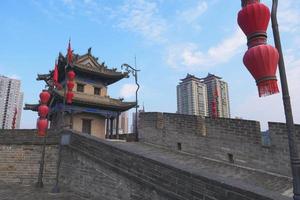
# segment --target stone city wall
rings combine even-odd
[[[266,171],[288,176],[291,176],[287,136],[285,124],[270,122],[269,129],[270,145],[263,145],[262,140],[262,135],[259,122],[247,120],[222,118],[215,119],[209,118],[205,118],[198,116],[154,112],[156,113],[141,113],[140,118],[139,131],[140,141],[155,144],[175,150],[179,150],[193,154],[197,156],[206,157],[242,166]],[[300,126],[296,125],[297,141],[298,145],[300,141]]]
[[[251,187],[239,182],[217,179],[216,176],[207,174],[198,174],[182,169],[177,168],[176,165],[171,165],[167,160],[147,157],[147,153],[143,153],[143,144],[108,141],[96,138],[92,136],[63,130],[63,134],[71,134],[70,143],[62,147],[62,152],[60,172],[60,184],[68,186],[74,193],[86,199],[125,200],[136,200],[140,199],[147,200],[256,200],[286,200],[290,198],[278,197],[278,196],[255,187]],[[42,139],[36,137],[34,130],[22,130],[13,132],[5,131],[0,131],[0,176],[1,180],[7,183],[12,183],[31,184],[36,182],[41,151]],[[44,183],[53,182],[56,167],[58,135],[54,133],[50,135],[47,145],[45,175]],[[139,147],[139,152],[135,152],[137,147]]]
[[[63,149],[62,163],[61,167],[60,176],[61,182],[70,187],[73,191],[86,198],[116,200],[123,199],[125,200],[129,199],[136,200],[140,199],[147,200],[233,200],[248,200],[289,199],[287,198],[274,196],[252,188],[246,187],[243,188],[241,183],[233,183],[227,184],[226,182],[217,180],[214,176],[201,176],[179,169],[164,162],[147,158],[147,154],[143,155],[143,152],[136,152],[135,144],[120,145],[120,143],[116,143],[95,138],[89,135],[83,134],[72,133],[70,145]]]
[[[41,157],[41,153],[42,149],[43,139],[36,136],[36,130],[27,129],[25,130],[0,130],[0,180],[7,183],[32,184],[36,182],[39,170],[39,164]],[[52,132],[49,132],[49,135],[46,148],[45,160],[44,177],[44,182],[47,183],[54,181],[56,165],[58,144],[58,135]]]

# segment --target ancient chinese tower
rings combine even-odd
[[[50,128],[58,129],[65,128],[69,128],[79,132],[87,133],[100,138],[105,138],[118,137],[119,120],[119,115],[123,112],[131,108],[136,106],[136,102],[125,102],[121,99],[111,98],[108,94],[108,86],[124,78],[128,77],[128,73],[119,72],[116,68],[109,69],[104,62],[100,63],[98,59],[91,54],[91,49],[90,47],[85,55],[72,54],[72,65],[68,64],[69,55],[64,56],[64,55],[60,53],[57,60],[56,69],[51,71],[47,74],[39,74],[36,80],[41,80],[45,81],[48,89],[47,90],[51,95],[48,105],[49,109],[48,117],[50,124]],[[66,87],[69,83],[67,73],[70,68],[76,74],[73,82],[73,86],[71,90],[73,94],[71,102],[66,101]],[[39,105],[41,104],[25,104],[25,109],[29,110],[38,111]]]

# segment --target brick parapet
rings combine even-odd
[[[289,164],[289,154],[286,128],[285,124],[270,122],[268,132],[270,139],[270,145],[263,145],[262,140],[262,134],[260,128],[260,123],[257,121],[237,119],[221,118],[213,119],[208,117],[204,118],[198,116],[169,113],[140,113],[140,125],[139,129],[140,141],[158,145],[175,150],[181,150],[199,156],[207,157],[234,164],[241,166],[262,170],[287,176],[291,176]],[[299,145],[300,139],[300,126],[296,125],[296,140]],[[159,122],[163,128],[158,128],[154,124]]]
[[[14,130],[8,129],[0,129],[0,144],[6,144],[25,145],[30,145],[28,144],[36,145],[43,144],[43,137],[38,137],[37,134],[37,130],[35,129],[18,129]],[[59,135],[58,131],[49,129],[51,130],[48,130],[47,143],[47,144],[51,145],[49,144],[57,145],[59,141]]]
[[[110,197],[97,193],[98,190],[107,190],[116,194],[119,192],[110,187],[126,188],[121,192],[124,196],[129,195],[127,199],[147,199],[144,195],[156,193],[158,199],[170,199],[174,200],[193,199],[207,199],[220,200],[229,199],[250,200],[287,199],[289,198],[279,197],[267,191],[246,185],[242,183],[218,178],[213,175],[190,172],[177,166],[171,165],[163,159],[158,158],[154,160],[148,157],[146,152],[136,152],[135,143],[123,145],[116,143],[99,139],[86,135],[73,133],[70,146],[65,149],[65,156],[69,161],[62,164],[61,178],[65,184],[70,184],[72,188],[78,190],[88,198],[123,199],[119,197],[117,198]],[[83,180],[80,179],[81,173],[84,173],[88,176]],[[89,185],[87,189],[83,184]],[[134,193],[137,198],[131,195]],[[102,183],[111,185],[103,185]]]
[[[43,138],[37,137],[35,129],[26,129],[22,130],[0,130],[0,179],[7,184],[11,183],[28,184],[34,184],[37,180],[39,169],[39,165],[41,157]],[[53,131],[49,131],[49,136],[46,143],[45,165],[44,172],[44,183],[51,183],[54,181],[55,175],[56,164],[58,147],[59,135]]]

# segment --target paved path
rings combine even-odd
[[[247,188],[251,187],[264,190],[282,194],[286,196],[290,196],[290,190],[292,186],[291,178],[261,171],[259,171],[249,168],[235,166],[232,164],[211,159],[201,157],[180,151],[175,151],[164,148],[159,147],[155,145],[144,143],[138,142],[140,143],[129,143],[114,141],[110,141],[119,148],[130,151],[143,156],[175,167],[192,173],[197,175],[204,176],[214,177],[218,180],[225,182],[231,185],[237,185],[240,187]]]
[[[61,188],[61,193],[56,194],[50,193],[52,186],[48,185],[41,189],[39,189],[33,186],[26,186],[18,184],[6,184],[2,182],[0,182],[0,199],[3,200],[84,200],[84,198],[78,196],[71,191],[66,188]]]

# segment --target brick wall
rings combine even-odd
[[[76,133],[72,133],[70,144],[62,148],[62,159],[60,171],[60,184],[65,185],[80,196],[89,199],[122,200],[136,200],[140,199],[147,200],[232,200],[236,199],[241,200],[287,200],[288,198],[280,197],[262,189],[246,185],[242,183],[228,180],[219,179],[215,176],[206,174],[200,175],[183,169],[179,169],[176,165],[172,165],[165,160],[148,157],[142,150],[144,146],[140,146],[140,152],[136,149],[139,145],[135,143],[114,142],[98,139],[89,135]],[[35,182],[38,174],[38,163],[40,159],[42,139],[36,137],[34,130],[21,130],[16,132],[6,131],[0,131],[0,176],[1,180],[7,183],[14,183],[31,184]],[[58,134],[51,133],[47,144],[45,174],[44,183],[53,182],[55,175],[55,169],[57,158],[57,152]],[[194,129],[204,130],[202,126],[198,126]],[[161,128],[163,123],[159,121],[158,126]],[[207,133],[209,133],[209,127],[207,127]]]
[[[270,128],[269,133],[271,142],[271,146],[263,146],[259,122],[255,121],[236,119],[219,118],[217,119],[205,118],[198,116],[164,113],[142,113],[140,116],[140,125],[139,129],[140,141],[145,142],[152,143],[176,150],[180,150],[194,154],[198,156],[207,157],[242,166],[258,169],[290,176],[289,158],[286,129],[284,124],[276,123],[269,123]],[[300,127],[298,124],[296,129],[299,136],[300,131]],[[300,138],[297,137],[298,144],[300,142]]]
[[[137,154],[134,143],[130,149],[130,143],[126,147],[116,143],[94,138],[88,135],[72,133],[71,142],[70,147],[64,147],[60,174],[61,182],[69,186],[73,191],[86,198],[93,199],[106,199],[111,200],[128,199],[135,200],[139,199],[148,200],[228,200],[249,200],[288,199],[255,189],[237,182],[228,182],[228,180],[217,180],[215,176],[200,176],[177,168],[166,163],[148,158],[141,152]]]
[[[33,184],[37,181],[37,177],[39,169],[39,164],[41,157],[42,146],[43,142],[42,138],[38,138],[36,135],[36,130],[30,130],[0,130],[0,180],[7,183]],[[46,148],[45,160],[44,177],[44,183],[53,182],[55,175],[58,138],[57,134],[49,131],[49,136]]]

